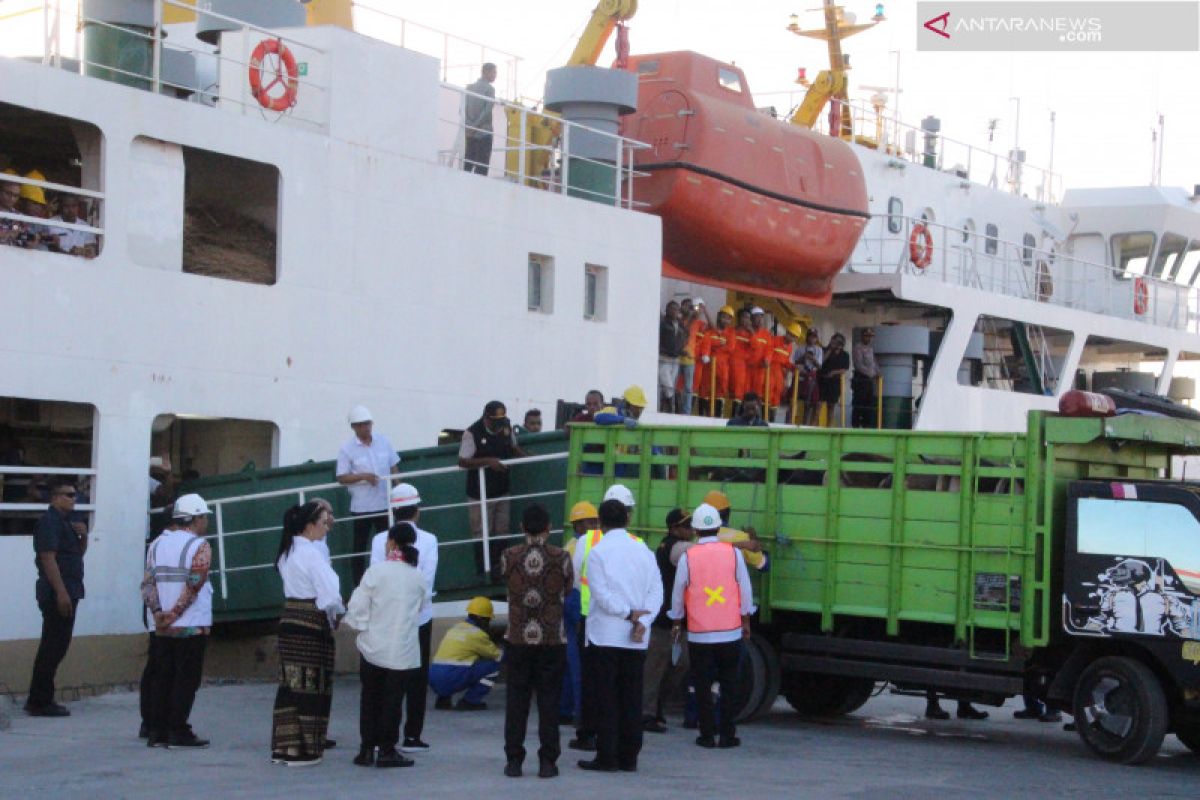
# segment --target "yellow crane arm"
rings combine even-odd
[[[571,66],[594,66],[598,61],[602,52],[618,22],[629,20],[637,11],[637,0],[600,0],[595,9],[566,65]]]
[[[815,126],[824,107],[831,99],[839,95],[841,91],[845,86],[846,77],[844,72],[835,72],[828,70],[822,70],[807,91],[803,100],[794,113],[790,120],[793,124],[811,129]]]

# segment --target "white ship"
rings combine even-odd
[[[512,413],[581,398],[588,389],[656,385],[655,327],[664,298],[700,294],[718,306],[725,288],[662,278],[663,223],[637,207],[637,142],[567,122],[550,145],[502,135],[509,118],[528,132],[546,119],[518,106],[496,103],[490,180],[462,170],[464,85],[479,73],[476,61],[452,85],[439,59],[319,21],[349,22],[349,3],[211,2],[197,21],[189,4],[178,0],[94,1],[78,19],[55,2],[26,2],[33,11],[0,24],[27,24],[40,35],[27,58],[0,57],[0,162],[18,172],[10,182],[86,199],[88,216],[68,229],[98,237],[96,258],[0,246],[0,324],[5,345],[0,352],[0,477],[0,574],[7,612],[0,626],[0,680],[23,687],[40,627],[27,518],[43,508],[31,477],[65,473],[86,483],[92,535],[87,561],[88,600],[72,646],[97,658],[132,645],[143,630],[138,598],[147,511],[147,458],[168,451],[176,469],[212,474],[331,458],[348,434],[344,414],[356,402],[371,407],[379,428],[401,449],[433,444],[440,429],[469,425],[489,399],[503,399]],[[1154,187],[1065,192],[1015,159],[962,148],[941,135],[911,137],[885,120],[875,141],[847,143],[867,184],[870,216],[852,256],[837,274],[828,308],[780,301],[777,316],[805,318],[823,334],[874,326],[896,417],[918,428],[1020,430],[1030,408],[1051,408],[1080,375],[1167,394],[1178,362],[1200,353],[1195,282],[1200,273],[1200,204],[1185,192]],[[610,183],[602,192],[568,176],[570,138],[603,142],[613,156],[597,161]],[[917,266],[911,242],[919,225],[929,232],[929,263]],[[0,211],[0,221],[46,224],[25,214]],[[876,115],[857,112],[859,129],[875,130]]]

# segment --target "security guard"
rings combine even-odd
[[[452,695],[465,689],[465,694],[453,707],[458,710],[470,711],[487,709],[485,699],[498,675],[500,650],[487,633],[493,616],[493,604],[487,597],[477,596],[468,603],[466,620],[458,622],[446,632],[434,656],[430,670],[429,683],[437,697],[435,708],[444,710],[452,707]]]
[[[740,550],[717,537],[722,522],[717,510],[702,502],[692,514],[692,524],[699,537],[698,542],[681,555],[676,573],[669,616],[674,622],[673,633],[677,639],[686,619],[691,679],[695,687],[699,716],[699,734],[695,744],[707,748],[730,748],[739,746],[740,741],[736,735],[734,697],[743,639],[750,637],[750,615],[755,611],[748,571]],[[711,684],[714,671],[720,688],[721,702],[719,728],[715,720]]]

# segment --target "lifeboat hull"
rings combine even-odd
[[[624,121],[626,135],[652,145],[638,154],[635,165],[647,175],[635,181],[635,199],[663,219],[664,273],[671,276],[818,305],[830,303],[833,278],[848,261],[868,221],[866,186],[858,160],[846,143],[766,116],[756,110],[739,69],[692,52],[637,56],[631,66],[640,73],[639,110]]]

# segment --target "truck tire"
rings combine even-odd
[[[855,678],[803,672],[788,672],[783,675],[782,691],[787,702],[799,713],[812,716],[842,716],[853,712],[866,703],[874,691],[875,682],[867,678]]]
[[[1106,760],[1124,764],[1140,764],[1150,759],[1158,752],[1168,727],[1169,715],[1166,698],[1159,680],[1145,664],[1128,657],[1108,656],[1095,661],[1085,669],[1076,685],[1073,705],[1078,734],[1085,744],[1095,753]]]
[[[1195,754],[1200,755],[1200,724],[1191,725],[1179,728],[1175,732],[1178,739]]]
[[[736,722],[752,721],[769,712],[779,694],[781,678],[778,655],[769,640],[755,632],[745,643],[745,654],[740,673],[737,693],[735,697]]]

